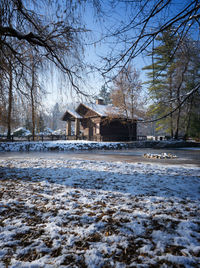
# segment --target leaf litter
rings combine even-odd
[[[198,267],[200,260],[200,208],[199,204],[200,190],[200,169],[192,166],[187,167],[137,163],[110,162],[83,160],[75,160],[35,158],[30,159],[9,159],[0,161],[1,188],[0,195],[0,267],[89,267],[94,268],[105,267]]]

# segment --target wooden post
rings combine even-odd
[[[66,134],[67,136],[71,136],[71,122],[72,121],[68,120],[66,126]]]
[[[78,118],[76,118],[75,121],[75,136],[78,137],[80,133],[80,122]]]

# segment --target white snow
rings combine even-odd
[[[89,103],[85,104],[82,104],[91,110],[95,111],[98,115],[103,116],[107,116],[109,112],[113,107],[112,105],[104,105]]]
[[[89,103],[85,104],[82,104],[91,110],[95,111],[98,115],[103,116],[120,117],[125,118],[127,117],[127,113],[126,115],[125,111],[121,110],[117,107],[110,104],[108,105],[104,105]],[[140,120],[144,120],[136,115],[134,115],[134,119]],[[128,112],[128,116],[131,120],[132,118],[130,112]]]
[[[71,114],[74,118],[80,119],[83,117],[79,115],[76,111],[71,109],[67,109],[65,113],[66,114],[67,113]]]
[[[42,155],[37,157],[22,158],[12,157],[0,160],[0,267],[87,267],[91,268],[110,267],[197,267],[200,262],[200,172],[200,168],[193,166],[158,165],[154,164],[97,161],[73,159],[67,160],[61,156],[55,159],[47,159]]]
[[[12,135],[17,136],[17,135],[22,136],[27,136],[31,135],[31,132],[25,128],[24,127],[20,127],[16,129],[12,132]]]
[[[63,141],[65,140],[57,140],[59,141],[55,141],[33,142],[0,142],[0,151],[4,152],[8,151],[6,152],[12,151],[10,152],[19,151],[51,151],[56,150],[60,151],[77,150],[82,150],[103,149],[111,149],[126,148],[127,144],[126,143],[114,142],[100,142],[90,141],[78,140],[74,141],[70,140]]]
[[[45,127],[44,131],[37,134],[38,135],[50,135],[54,132],[53,131],[51,128]]]
[[[57,135],[65,135],[66,133],[65,129],[58,129],[54,131],[53,130],[52,134]]]

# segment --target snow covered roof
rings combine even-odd
[[[93,111],[98,115],[102,117],[111,116],[118,118],[126,118],[126,116],[124,112],[120,111],[120,109],[111,105],[107,105],[88,103],[80,103],[77,108],[76,111],[71,109],[67,109],[65,113],[62,118],[65,122],[67,115],[67,113],[71,115],[73,117],[79,119],[83,118],[78,112],[80,106],[82,105],[88,109],[92,110]],[[134,115],[134,119],[136,120],[140,120],[142,119]],[[131,117],[132,116],[128,117],[131,118]]]
[[[88,108],[92,110],[96,113],[101,116],[112,116],[117,118],[118,117],[122,118],[126,118],[125,112],[120,110],[119,108],[114,106],[110,104],[111,105],[105,105],[95,104],[89,103],[91,104],[81,104]],[[136,115],[134,115],[134,119],[137,120],[142,120],[142,118],[140,118]],[[131,115],[129,113],[129,119],[131,119]]]
[[[66,121],[65,120],[65,116],[66,118],[67,113],[71,115],[73,117],[77,119],[81,119],[83,117],[79,115],[76,111],[71,109],[67,109],[65,113],[62,118],[62,120]]]
[[[86,103],[88,104],[83,104],[83,105],[96,113],[101,116],[108,116],[109,110],[110,109],[113,107],[110,105],[102,105],[98,104]]]
[[[69,110],[68,108],[68,112],[74,117],[79,119],[83,118],[74,110],[69,109],[71,110]]]

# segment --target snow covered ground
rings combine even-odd
[[[67,160],[62,157],[55,159],[47,159],[38,155],[39,157],[0,159],[0,267],[88,267],[92,268],[109,267],[117,268],[126,267],[198,267],[200,259],[200,168],[193,166],[176,166],[140,163],[111,162],[73,159]]]
[[[122,142],[100,142],[80,140],[59,140],[55,141],[48,141],[40,142],[42,141],[28,142],[21,141],[13,142],[0,142],[0,152],[7,152],[30,151],[28,152],[37,151],[67,151],[72,150],[70,151],[91,150],[101,150],[103,149],[108,150],[112,149],[133,148],[174,148],[189,147],[200,148],[200,143],[179,141],[172,140],[168,141],[134,141],[130,143]]]
[[[126,148],[127,144],[126,143],[114,142],[101,142],[77,140],[73,141],[69,140],[64,141],[62,140],[58,140],[58,141],[30,142],[0,142],[0,151],[6,152],[25,151],[58,151],[81,150],[112,149],[117,149]]]

